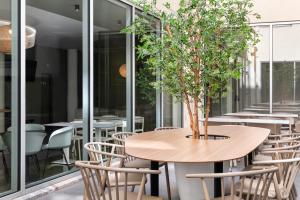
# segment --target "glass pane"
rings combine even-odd
[[[82,9],[81,1],[66,0],[62,1],[56,0],[27,0],[26,11],[26,24],[30,26],[36,31],[35,44],[30,48],[26,48],[26,159],[26,183],[30,186],[48,178],[53,178],[69,172],[74,168],[74,159],[81,159],[82,147],[82,100]]]
[[[241,111],[263,113],[268,113],[269,111],[269,63],[269,48],[270,44],[269,35],[269,26],[259,26],[254,28],[258,34],[260,42],[254,47],[252,47],[248,50],[247,57],[246,66],[239,81],[240,84],[238,93],[236,92],[239,102],[237,111]]]
[[[113,133],[117,131],[125,131],[127,126],[126,115],[126,80],[128,75],[127,71],[126,48],[127,41],[126,34],[120,33],[121,30],[126,27],[126,17],[127,7],[120,3],[116,4],[105,0],[99,0],[94,2],[94,117],[95,123],[94,141],[106,141],[110,140]]]
[[[299,96],[297,90],[299,90],[299,81],[300,71],[299,64],[300,56],[299,54],[300,44],[298,40],[300,32],[300,25],[296,24],[286,25],[274,26],[273,31],[273,46],[274,50],[273,61],[274,59],[273,66],[273,112],[286,112],[299,113],[300,111]]]
[[[135,85],[136,90],[136,94],[135,99],[136,99],[135,122],[135,132],[151,131],[156,128],[156,124],[157,118],[156,120],[157,113],[155,112],[159,109],[157,99],[157,90],[150,84],[158,78],[153,75],[146,63],[141,60],[137,59],[136,62],[136,73],[135,77],[136,87]],[[136,18],[141,17],[147,18],[151,24],[150,31],[152,31],[151,34],[159,34],[160,28],[160,21],[155,18],[150,16],[146,16],[140,11],[136,11]],[[136,48],[141,44],[140,40],[138,36],[136,36],[135,41]],[[136,59],[138,56],[136,54]]]
[[[17,143],[18,133],[14,132],[10,127],[12,126],[12,120],[14,120],[11,113],[13,104],[11,96],[13,91],[17,88],[12,88],[12,44],[11,9],[11,0],[2,0],[0,3],[0,158],[0,197],[9,193],[17,191],[18,187],[18,172],[16,166],[18,166],[18,156],[17,158],[18,147]]]
[[[182,125],[182,114],[181,116],[182,108],[182,104],[177,100],[170,95],[163,93],[163,125],[161,126],[168,127],[181,127]]]

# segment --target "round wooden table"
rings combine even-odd
[[[218,173],[223,171],[223,161],[233,160],[247,156],[261,144],[267,138],[271,130],[262,128],[233,125],[225,125],[223,126],[209,126],[208,131],[209,135],[215,136],[219,139],[200,140],[196,140],[186,137],[191,135],[191,130],[182,128],[169,130],[145,132],[131,137],[127,138],[125,144],[125,150],[128,155],[142,159],[151,160],[151,169],[158,169],[158,162],[190,163],[215,163],[215,172]],[[159,184],[158,184],[158,175],[151,175],[151,195],[158,195]],[[220,183],[215,183],[215,187],[218,187]],[[204,132],[202,128],[201,133]]]

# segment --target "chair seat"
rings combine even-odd
[[[142,181],[142,176],[144,175],[140,174],[134,173],[129,173],[128,176],[127,185],[129,186],[133,186],[140,185]],[[120,175],[119,173],[118,185],[121,186],[125,185],[125,175],[126,174],[122,173]],[[110,174],[109,176],[110,184],[112,187],[116,186],[115,174]]]
[[[129,161],[124,164],[125,167],[130,168],[149,168],[150,170],[151,166],[151,161],[149,160],[139,159],[135,159],[130,161]],[[159,167],[160,167],[167,164],[166,162],[159,162]]]
[[[259,154],[255,156],[253,160],[256,161],[268,161],[272,160],[272,156],[265,155],[261,154]]]
[[[268,197],[272,199],[276,199],[276,197],[277,197],[274,183],[272,182],[269,189],[268,193]],[[249,190],[251,182],[251,179],[245,179],[244,183],[244,187],[243,189],[244,193],[247,193]],[[258,184],[258,180],[255,180],[254,178],[252,185],[251,194],[254,194],[255,192],[256,185]],[[286,196],[287,195],[284,188],[279,185],[279,188],[281,195],[282,198]],[[258,193],[260,193],[263,186],[261,182],[258,188],[257,194]],[[237,192],[239,190],[241,186],[240,182],[239,181],[236,185]]]
[[[163,198],[159,197],[152,196],[146,195],[142,195],[142,200],[163,200]],[[127,200],[136,200],[138,195],[138,193],[132,192],[127,192]],[[118,200],[117,198],[116,191],[114,190],[111,191],[112,195],[112,200]],[[124,192],[123,190],[119,190],[119,199],[124,199]],[[107,200],[108,198],[109,200],[109,195],[107,192],[105,196]]]
[[[132,160],[127,162],[123,165],[127,168],[150,168],[151,166],[151,161],[142,159],[134,159]]]

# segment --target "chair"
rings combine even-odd
[[[253,160],[255,161],[272,160],[272,156],[270,156],[270,152],[274,152],[289,151],[297,151],[300,147],[300,142],[298,141],[291,141],[283,142],[277,141],[276,143],[272,143],[271,146],[264,146],[264,148],[260,148],[259,151],[260,152],[256,155],[255,155]]]
[[[85,144],[84,147],[88,152],[91,161],[96,161],[99,165],[109,167],[123,167],[124,165],[124,161],[126,158],[126,156],[124,156],[124,146],[109,143],[97,142],[92,142]],[[127,181],[128,186],[132,186],[132,190],[134,190],[134,186],[135,186],[139,185],[143,177],[138,174],[130,174],[128,177],[128,183]],[[112,177],[113,181],[111,182],[111,186],[114,186],[117,181],[115,181],[115,177]],[[124,181],[124,177],[120,177],[119,182],[119,184],[121,184],[120,182]]]
[[[8,174],[9,172],[5,156],[5,152],[7,148],[6,147],[3,140],[2,136],[0,136],[0,151],[2,155],[2,160],[4,168],[4,170],[7,180],[8,178]]]
[[[161,172],[157,170],[152,170],[125,168],[121,168],[107,167],[99,165],[98,162],[88,161],[76,161],[75,165],[80,168],[85,188],[84,189],[84,199],[93,200],[155,200],[164,200],[159,197],[149,196],[144,194],[146,179],[146,174],[158,174]],[[124,183],[120,184],[117,180],[114,187],[111,186],[111,182],[119,178],[111,179],[114,177],[121,177],[119,176],[129,177],[129,174],[140,174],[142,177],[141,181],[139,185],[139,192],[131,192],[127,191],[128,179],[125,178]]]
[[[25,150],[27,166],[28,166],[30,156],[32,158],[37,168],[38,172],[40,172],[40,166],[39,161],[37,155],[41,150],[42,148],[43,141],[46,135],[44,126],[39,124],[27,124],[25,125],[26,137],[26,150]],[[9,151],[11,150],[11,133],[12,129],[13,128],[9,127],[4,135],[4,140],[7,146]],[[27,176],[29,173],[29,167],[27,167]]]
[[[275,181],[274,176],[278,169],[277,167],[267,167],[269,168],[256,170],[239,172],[217,173],[190,174],[185,175],[187,178],[200,179],[202,186],[204,197],[205,200],[219,199],[226,200],[242,200],[246,199],[259,200],[266,200],[268,197],[268,193],[271,183]],[[213,179],[216,178],[221,178],[221,197],[215,198],[210,198],[206,182],[207,179]],[[231,181],[231,189],[229,195],[226,194],[225,189],[225,178],[229,178]],[[249,188],[244,187],[247,185],[249,180],[250,180]],[[251,184],[256,181],[257,184]],[[236,180],[238,177],[238,183]]]
[[[262,161],[257,161],[253,162],[253,169],[258,168],[260,168],[270,166],[274,166],[278,167],[278,172],[276,173],[276,177],[278,184],[272,184],[270,187],[268,194],[268,199],[292,199],[296,196],[294,188],[294,182],[300,168],[300,157],[295,157],[297,158],[283,159],[278,160]],[[256,182],[252,183],[255,184],[259,184]],[[244,188],[247,189],[248,186]]]
[[[69,170],[70,168],[69,158],[67,158],[65,153],[64,150],[65,149],[69,149],[71,145],[72,138],[74,130],[72,127],[65,127],[55,131],[51,134],[49,138],[48,143],[42,146],[42,150],[45,150],[46,152],[46,161],[44,169],[43,174],[45,174],[46,166],[48,162],[49,155],[49,151],[58,151],[62,153],[65,163],[68,167]]]
[[[126,158],[124,162],[124,166],[127,168],[146,168],[150,169],[151,167],[151,161],[147,160],[134,158],[130,156],[126,155]],[[116,143],[120,145],[125,147],[125,139],[129,137],[137,134],[138,133],[126,132],[120,132],[112,135],[112,137]],[[171,192],[170,187],[169,176],[168,163],[162,162],[164,163],[159,163],[159,167],[160,167],[164,166],[165,168],[166,181],[167,187],[168,199],[171,200]],[[124,154],[125,156],[125,151]]]

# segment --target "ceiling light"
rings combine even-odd
[[[122,76],[120,77],[126,78],[126,64],[122,64],[119,68],[119,74]]]
[[[12,47],[11,41],[12,35],[11,22],[2,20],[0,20],[0,53],[9,54],[11,53],[11,45]],[[31,48],[35,45],[36,31],[34,28],[27,26],[26,27],[25,31],[26,33],[25,45],[26,49]]]
[[[79,4],[75,4],[74,7],[75,7],[75,11],[78,12],[80,11],[80,5]]]

